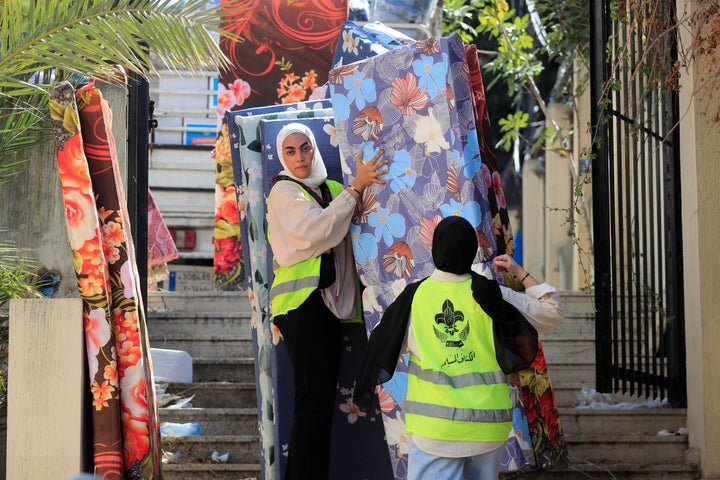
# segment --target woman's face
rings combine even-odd
[[[310,140],[305,134],[295,132],[286,137],[282,144],[282,154],[286,165],[292,175],[299,179],[304,179],[310,176],[312,169],[314,150]]]

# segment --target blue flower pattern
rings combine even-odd
[[[389,304],[400,289],[390,287],[398,276],[383,270],[383,262],[369,260],[382,258],[401,242],[409,245],[415,266],[403,280],[409,283],[429,275],[433,268],[429,248],[418,238],[421,220],[436,216],[462,215],[491,242],[491,251],[495,250],[492,222],[489,216],[489,204],[484,184],[472,181],[481,164],[474,117],[468,114],[473,107],[468,81],[461,76],[464,59],[464,48],[458,35],[454,34],[448,37],[438,38],[440,53],[425,52],[416,44],[402,46],[377,57],[372,57],[358,63],[358,68],[332,89],[333,107],[341,156],[345,158],[356,158],[361,151],[366,160],[382,149],[389,164],[386,185],[373,185],[365,196],[365,216],[350,225],[358,270],[366,286],[364,296],[375,299],[365,303],[364,321],[368,331],[379,322],[381,311]],[[418,79],[418,85],[431,99],[425,109],[414,116],[400,116],[388,107],[392,79],[405,77],[406,73],[414,73]],[[364,107],[376,106],[383,115],[384,126],[375,142],[365,141],[352,133],[353,121]],[[400,445],[389,445],[396,480],[403,480],[407,474],[407,458],[399,453]],[[436,209],[426,210],[416,198],[428,189],[442,189]],[[440,151],[427,158],[424,149],[414,139],[418,128],[425,129],[418,132],[439,147]],[[440,112],[450,111],[450,124],[441,123],[443,139],[431,139],[436,127],[427,121],[440,121]],[[404,387],[392,384],[386,386],[396,401],[403,398]],[[402,409],[399,405],[385,415],[385,421],[403,417]],[[456,172],[457,187],[453,191],[446,185],[450,183],[450,171]],[[377,99],[365,90],[371,80]],[[456,101],[454,109],[448,106],[448,97]],[[352,180],[354,173],[345,173],[345,182]],[[375,243],[376,249],[371,248],[370,241]],[[428,117],[431,107],[434,117]]]
[[[477,132],[473,129],[468,135],[467,142],[463,150],[462,160],[463,172],[466,178],[470,180],[474,177],[475,173],[481,169],[482,165],[482,161],[480,156]]]
[[[364,266],[369,260],[377,258],[378,252],[378,247],[374,235],[367,233],[361,233],[360,226],[351,223],[350,230],[355,258],[355,260],[358,265]]]
[[[443,217],[456,216],[461,216],[470,222],[473,227],[477,229],[481,222],[481,210],[480,205],[477,201],[472,201],[465,203],[461,203],[451,198],[448,203],[444,204],[439,207]]]
[[[344,86],[347,90],[347,96],[349,103],[354,103],[360,111],[365,108],[366,102],[374,102],[376,99],[375,80],[364,78],[363,74],[358,70],[355,70],[352,74],[345,77],[343,83]]]
[[[374,229],[374,236],[376,241],[382,240],[388,248],[394,243],[394,238],[402,238],[405,233],[405,220],[403,216],[397,213],[390,213],[386,208],[378,208],[379,211],[371,213],[368,217],[368,225]]]
[[[393,160],[390,166],[388,178],[389,180],[391,189],[396,193],[402,188],[412,188],[414,185],[417,178],[417,173],[412,169],[410,153],[405,149],[399,151],[393,156]]]
[[[367,211],[363,221],[357,224],[361,233],[370,233],[379,242],[377,257],[382,257],[390,246],[401,239],[413,249],[424,248],[422,242],[416,241],[421,218],[431,218],[438,213],[444,216],[461,214],[491,241],[491,252],[495,248],[493,230],[486,190],[481,182],[473,182],[481,163],[476,128],[473,115],[458,115],[453,112],[467,112],[472,106],[469,84],[461,75],[465,49],[458,35],[437,38],[440,53],[431,53],[421,50],[418,44],[401,46],[384,54],[358,62],[357,68],[340,83],[332,85],[333,108],[341,157],[349,159],[356,158],[361,151],[364,159],[372,158],[380,149],[389,162],[385,185],[374,185],[369,189],[377,205],[366,204]],[[398,116],[392,113],[383,116],[384,126],[376,141],[366,141],[352,133],[352,123],[364,107],[373,106],[385,113],[394,78],[403,78],[407,72],[418,76],[418,85],[431,99],[424,111],[412,116]],[[442,150],[430,159],[414,139],[417,128],[428,126],[415,120],[427,115],[429,107],[435,112],[448,111],[448,96],[456,99],[455,109],[451,109],[451,122],[439,134],[444,138],[434,142]],[[432,183],[446,186],[451,166],[457,172],[458,190],[454,192],[448,190],[437,204],[443,206],[434,211],[421,212],[423,207],[415,202],[409,206],[405,206]],[[358,262],[359,271],[362,276],[367,268],[372,269],[367,277],[379,282],[392,282],[398,276],[385,272],[379,262]],[[415,260],[425,258],[410,271],[409,281],[428,276],[432,269],[428,251],[412,253]],[[352,181],[355,164],[348,162],[351,172],[345,174],[345,183]],[[365,82],[373,82],[373,95],[364,92]],[[390,74],[385,70],[389,64],[398,69]],[[472,182],[472,190],[462,186],[468,182]],[[396,219],[403,218],[402,228]],[[462,199],[454,196],[462,191]],[[438,177],[431,183],[432,174]],[[449,87],[453,94],[447,94]],[[377,98],[372,100],[375,91]]]
[[[347,96],[337,93],[334,84],[331,84],[330,87],[331,98],[333,106],[333,111],[335,117],[341,120],[348,120],[350,113],[350,108],[351,106]]]
[[[442,52],[441,57],[437,62],[434,57],[422,54],[419,59],[412,61],[413,72],[419,77],[419,87],[427,92],[428,96],[432,99],[434,99],[439,90],[445,90],[447,77],[447,63],[448,55]]]

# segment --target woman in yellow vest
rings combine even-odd
[[[331,425],[336,389],[341,341],[340,321],[361,316],[360,294],[349,231],[350,222],[361,200],[362,191],[373,183],[384,184],[382,168],[387,164],[381,152],[365,163],[361,153],[356,163],[356,175],[346,188],[329,179],[312,131],[303,123],[291,123],[281,129],[276,140],[277,150],[283,169],[270,192],[267,203],[268,238],[274,258],[274,277],[270,292],[271,312],[287,348],[294,378],[294,407],[286,479],[328,479]]]
[[[433,236],[432,255],[436,269],[431,276],[418,287],[412,301],[407,334],[407,347],[410,353],[408,372],[408,392],[404,406],[406,413],[406,426],[409,438],[408,479],[489,480],[498,478],[505,443],[512,428],[512,408],[505,374],[501,370],[496,359],[492,316],[503,315],[502,296],[496,282],[478,276],[476,282],[482,282],[483,309],[473,295],[471,268],[476,255],[478,242],[475,230],[466,219],[458,216],[443,219],[436,228]]]
[[[433,233],[432,256],[436,268],[428,278],[409,285],[384,312],[381,322],[372,333],[355,390],[355,402],[363,411],[370,403],[371,387],[388,380],[392,375],[388,360],[397,359],[397,351],[409,351],[407,395],[403,405],[409,444],[408,480],[493,480],[498,478],[505,445],[512,427],[512,410],[508,383],[496,357],[493,319],[503,321],[507,313],[498,282],[470,271],[478,249],[477,233],[467,220],[458,216],[443,218]]]

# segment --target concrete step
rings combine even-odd
[[[551,383],[555,387],[564,384],[575,384],[590,387],[594,387],[596,383],[595,363],[570,363],[562,361],[547,361],[547,369]]]
[[[225,357],[221,358],[211,357],[193,357],[193,382],[230,382],[255,383],[255,368],[253,356],[246,357]]]
[[[573,408],[579,405],[583,399],[583,388],[589,388],[593,387],[589,383],[573,382],[556,382],[557,378],[554,374],[555,370],[553,368],[550,377],[555,395],[558,408]]]
[[[593,370],[595,363],[595,344],[593,339],[564,338],[546,339],[541,340],[546,361],[549,366],[556,364],[563,364],[567,363],[579,365],[593,365]]]
[[[671,433],[677,432],[686,426],[687,414],[686,409],[674,408],[624,408],[608,409],[576,408],[559,407],[558,412],[564,433],[572,435],[582,435],[586,434],[599,435],[632,434],[642,434],[655,435],[664,430]]]
[[[148,292],[148,318],[151,318],[154,312],[172,312],[214,314],[221,312],[250,312],[250,306],[246,291],[212,291],[173,292],[165,291],[154,291]]]
[[[545,480],[696,480],[700,478],[696,467],[692,465],[679,464],[659,465],[646,465],[642,466],[624,463],[583,462],[566,467],[549,470],[532,470],[521,472],[504,473],[499,476],[504,480],[516,479]]]
[[[261,471],[260,464],[254,463],[247,464],[235,463],[192,463],[181,460],[163,465],[163,478],[166,480],[255,480],[261,478]]]
[[[169,335],[162,338],[152,338],[150,344],[152,348],[156,348],[186,351],[191,357],[221,357],[225,356],[240,357],[252,357],[253,353],[253,344],[250,338],[245,339],[232,335],[216,335],[208,333],[203,334],[199,333],[194,337],[185,335],[177,337]]]
[[[257,408],[256,386],[255,382],[201,382],[199,383],[169,383],[166,390],[166,393],[180,396],[184,398],[188,398],[192,397],[191,404],[193,407],[204,408]]]
[[[213,451],[221,455],[228,454],[227,463],[246,464],[258,463],[260,452],[260,446],[259,435],[254,435],[211,435],[189,436],[162,436],[160,441],[163,451],[171,452],[187,462],[198,463],[211,463]]]
[[[258,431],[258,413],[257,408],[202,408],[193,407],[189,408],[159,408],[159,418],[161,423],[199,423],[202,435],[256,435]]]
[[[558,407],[567,407],[571,408],[580,407],[600,407],[597,403],[607,404],[610,408],[618,408],[610,406],[622,403],[635,404],[630,408],[637,409],[638,407],[647,406],[658,407],[663,405],[647,404],[647,399],[623,393],[601,394],[605,397],[601,399],[597,398],[599,394],[594,392],[594,383],[584,382],[556,382],[556,376],[551,374],[552,385],[554,390]],[[590,405],[595,402],[597,405]]]
[[[568,448],[570,464],[595,463],[624,463],[641,466],[672,464],[684,464],[687,445],[687,435],[664,436],[641,434],[567,434],[563,436]]]
[[[594,302],[594,294],[590,294],[578,291],[564,291],[559,292],[566,315],[579,315],[594,316],[595,309]]]
[[[549,365],[550,378],[558,407],[569,407],[588,406],[591,401],[588,396],[597,396],[597,393],[589,393],[588,390],[594,390],[595,384],[595,377],[594,366],[588,369],[576,366],[565,366]],[[629,393],[614,393],[610,394],[606,393],[609,399],[601,402],[611,404],[626,403],[641,404],[648,400]],[[654,407],[659,405],[651,405]]]
[[[248,311],[228,312],[185,312],[164,310],[166,311],[148,311],[148,333],[152,339],[161,339],[166,336],[196,335],[205,332],[211,332],[217,335],[234,335],[240,338],[251,338],[251,326],[250,315]]]
[[[566,313],[564,321],[559,325],[545,332],[540,334],[540,340],[544,342],[553,339],[565,339],[569,338],[586,339],[595,339],[595,322],[594,317],[585,315],[575,315]]]

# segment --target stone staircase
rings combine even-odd
[[[678,434],[686,425],[686,410],[679,408],[644,406],[658,404],[627,395],[618,394],[601,396],[606,408],[581,406],[598,397],[592,390],[595,384],[595,330],[592,297],[581,293],[563,293],[565,321],[559,326],[541,336],[551,380],[556,396],[561,424],[569,454],[569,467],[550,470],[505,474],[503,478],[521,478],[571,480],[581,479],[688,480],[700,478],[696,467],[686,463],[685,454],[688,447],[687,434]]]
[[[261,478],[254,371],[248,301],[245,292],[150,292],[148,300],[148,325],[151,347],[186,351],[193,357],[193,383],[168,383],[167,392],[186,398],[192,397],[191,408],[160,408],[160,422],[200,423],[202,431],[200,436],[162,437],[162,450],[180,457],[164,465],[165,480],[240,480]],[[700,478],[696,467],[686,463],[687,435],[677,433],[686,425],[686,410],[666,407],[640,407],[642,400],[613,394],[612,401],[623,403],[628,408],[578,408],[595,382],[593,308],[591,298],[583,294],[568,293],[563,295],[566,319],[562,325],[541,337],[558,404],[560,418],[569,452],[570,466],[560,469],[504,474],[503,478],[528,478],[571,480],[579,479],[688,480]],[[228,454],[227,462],[215,462],[212,453]]]
[[[186,291],[182,292],[151,292],[148,296],[148,328],[151,347],[186,351],[191,355],[193,367],[193,383],[169,383],[165,392],[189,400],[192,407],[174,408],[160,408],[160,422],[185,423],[198,423],[201,427],[201,436],[161,437],[162,451],[173,454],[178,458],[164,464],[164,480],[237,480],[261,478],[253,353],[248,299],[245,292]],[[212,460],[213,451],[220,455],[229,454],[225,462]]]

